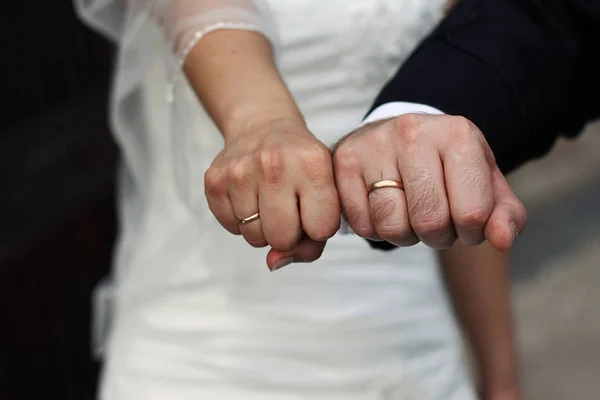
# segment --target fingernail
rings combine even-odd
[[[511,229],[512,237],[513,242],[519,234],[518,228],[514,222],[510,222],[509,225],[510,231]]]
[[[282,268],[294,262],[292,257],[288,257],[281,260],[277,263],[275,264],[271,270],[271,272]]]

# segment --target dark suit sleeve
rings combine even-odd
[[[485,135],[503,172],[507,173],[524,163],[546,153],[559,135],[573,136],[580,132],[586,122],[598,116],[600,109],[599,93],[600,67],[600,0],[459,0],[458,4],[449,15],[416,50],[380,93],[373,107],[393,101],[415,102],[433,106],[448,114],[463,115],[475,123]],[[395,247],[387,242],[369,242],[373,247],[388,250]]]
[[[573,136],[578,133],[586,122],[599,114],[600,102],[588,95],[598,96],[600,70],[598,61],[600,29],[600,1],[596,0],[460,0],[452,12],[418,48],[379,94],[373,107],[392,101],[403,101],[427,104],[450,114],[467,116],[483,131],[497,159],[498,165],[506,173],[527,161],[546,153],[560,134]],[[589,109],[595,102],[598,108]]]

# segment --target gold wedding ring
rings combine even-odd
[[[259,219],[260,217],[259,212],[257,212],[246,218],[242,219],[238,219],[238,223],[243,225],[246,224],[250,223]]]
[[[401,181],[391,180],[382,180],[373,183],[369,185],[367,189],[369,194],[370,193],[374,190],[384,188],[394,188],[402,190],[404,189],[403,183]]]

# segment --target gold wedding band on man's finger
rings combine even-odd
[[[367,186],[370,220],[371,225],[379,238],[401,247],[411,246],[419,242],[419,238],[415,234],[410,224],[408,213],[408,208],[404,192],[404,186],[401,178],[397,180],[389,179],[377,181]],[[383,192],[379,195],[370,195],[371,192],[385,188],[398,189],[401,191],[393,191]]]
[[[367,189],[367,193],[370,194],[372,191],[383,188],[394,188],[402,190],[404,189],[403,183],[401,181],[393,180],[380,180],[369,185]]]

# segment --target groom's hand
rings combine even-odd
[[[513,192],[496,164],[493,154],[480,130],[464,117],[442,115],[407,114],[402,116],[368,124],[351,133],[338,143],[333,157],[336,182],[345,218],[358,236],[378,240],[385,240],[400,246],[409,246],[421,241],[433,248],[448,248],[458,238],[463,244],[476,245],[487,239],[496,249],[503,251],[509,249],[517,235],[524,228],[527,218],[525,209]],[[369,185],[383,180],[402,182],[404,189],[385,187],[368,191]]]

